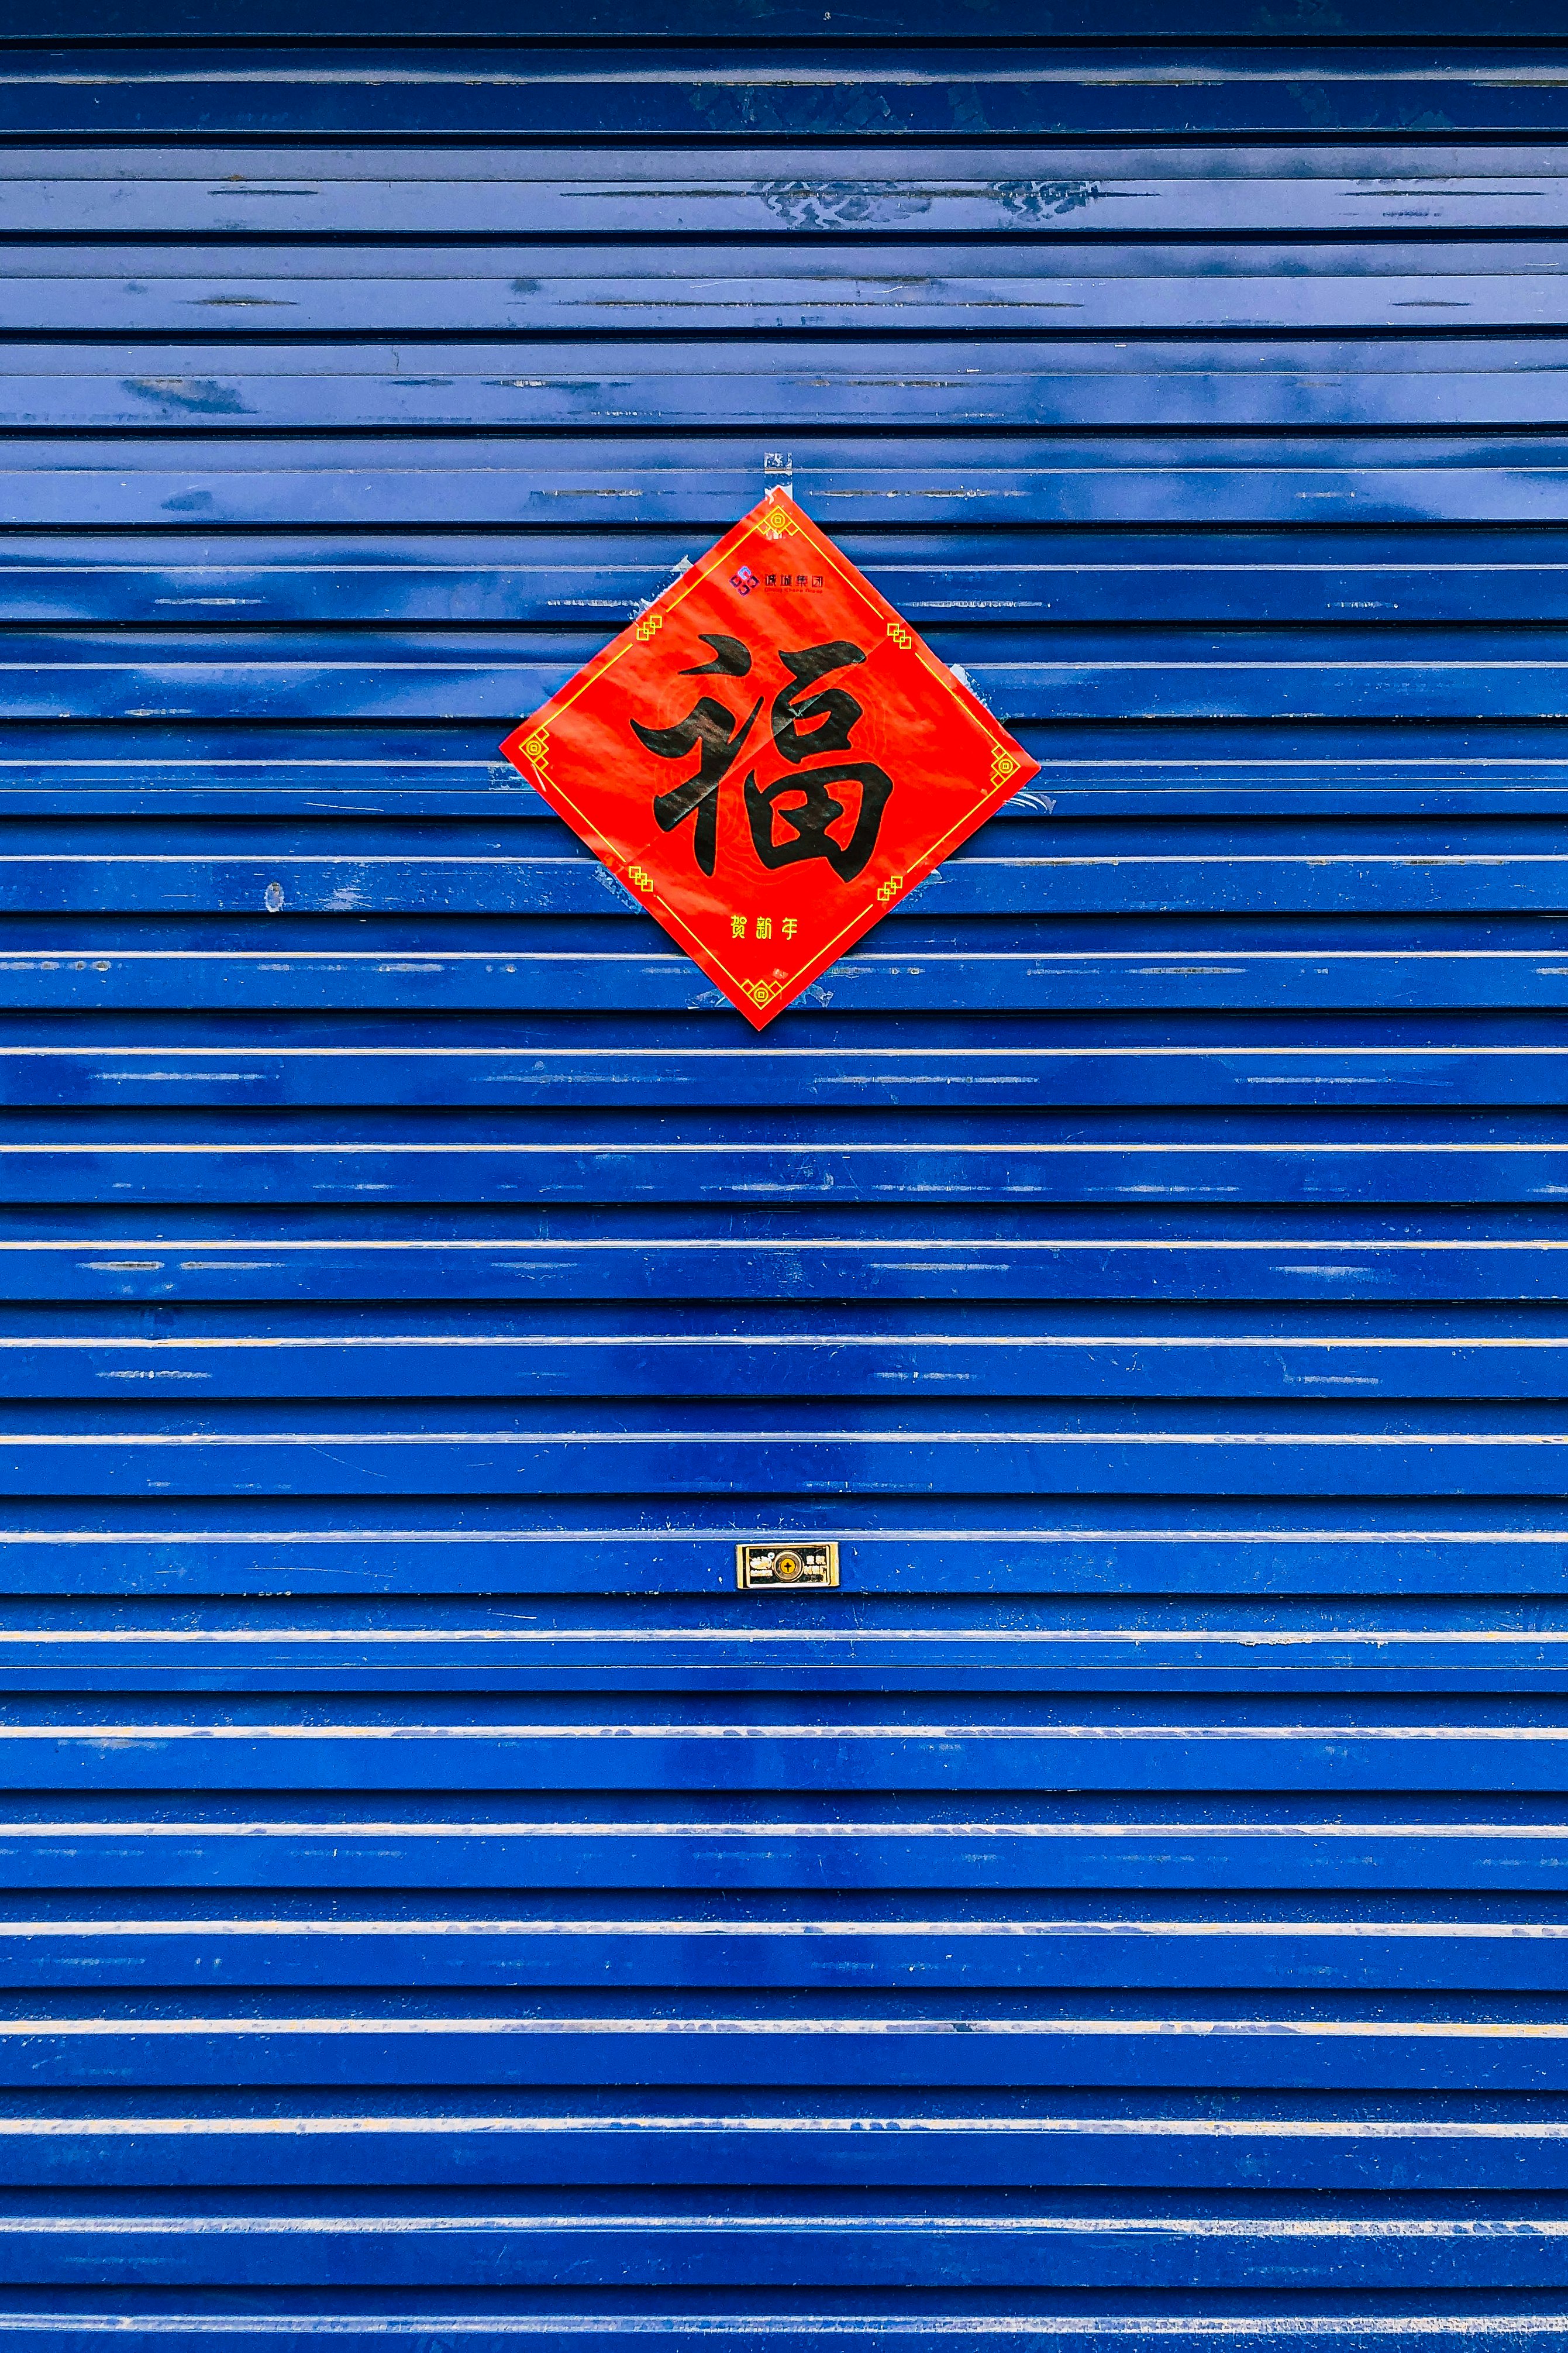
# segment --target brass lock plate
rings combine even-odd
[[[742,1543],[736,1547],[738,1588],[741,1591],[837,1588],[839,1579],[837,1543],[815,1539],[783,1539],[763,1543]]]

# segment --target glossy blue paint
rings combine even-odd
[[[17,2351],[332,2343],[701,2348],[1028,2345],[1047,2353],[1555,2348],[1568,2210],[1568,1522],[1564,1474],[1568,710],[1568,48],[1526,0],[1393,0],[1353,26],[1220,0],[1202,10],[918,5],[532,8],[527,43],[484,0],[335,15],[258,0],[238,37],[203,5],[47,0],[0,33],[0,2321]],[[769,484],[787,483],[1042,761],[1028,791],[758,1039],[496,755],[497,738]],[[738,1596],[734,1546],[781,1533],[837,1535],[838,1594]]]

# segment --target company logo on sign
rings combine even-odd
[[[758,1029],[872,927],[1037,768],[1030,758],[784,491],[773,491],[505,743],[503,753]]]

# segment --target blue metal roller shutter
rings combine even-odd
[[[0,1911],[0,2317],[19,2347],[386,2337],[424,2346],[1017,2341],[1064,2352],[1560,2343],[1568,2182],[1563,1867],[1563,631],[1568,52],[1549,44],[963,43],[714,41],[689,43],[139,44],[0,47],[0,1066],[4,1865]],[[770,482],[784,480],[1043,760],[1037,783],[802,1004],[755,1040],[494,755],[498,738]],[[734,1544],[784,1532],[839,1539],[841,1594],[737,1596]]]

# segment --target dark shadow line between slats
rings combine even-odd
[[[1467,69],[1484,89],[1494,61],[1514,69],[1520,55],[1548,64],[1564,48],[1561,37],[1502,27],[1462,34],[1347,29],[1226,32],[1205,35],[990,32],[832,31],[826,18],[810,33],[725,32],[721,44],[725,59],[767,65],[818,63],[823,50],[864,61],[863,80],[873,83],[909,52],[953,60],[948,80],[963,85],[965,61],[1013,56],[1023,72],[1056,59],[1069,87],[1074,65],[1089,73],[1121,58],[1168,68],[1201,60],[1243,69],[1250,63],[1275,79],[1280,57],[1300,61],[1295,81],[1312,81],[1325,69],[1356,68],[1359,78],[1375,79],[1364,61],[1386,58],[1408,74],[1410,61],[1426,62],[1433,73]],[[51,34],[0,32],[0,50],[10,61],[32,57],[44,65],[67,53],[126,67],[142,52],[182,54],[209,67],[208,87],[225,89],[226,58],[236,50],[278,61],[279,80],[307,83],[312,57],[330,66],[344,57],[430,58],[432,90],[450,86],[448,58],[468,56],[493,64],[544,53],[593,60],[625,57],[660,70],[676,61],[709,64],[715,43],[707,28],[653,34],[574,28],[570,31],[372,33],[323,31],[226,34],[221,48],[212,37],[184,33]],[[853,135],[859,144],[876,135],[860,127]]]
[[[1568,337],[1568,328],[1462,323],[1346,327],[1341,324],[1298,331],[1275,323],[1251,327],[1138,326],[1117,332],[1102,324],[1004,327],[987,322],[983,331],[987,346],[1029,349],[1045,343],[1072,345],[1122,341],[1163,348],[1202,341],[1232,348],[1299,342],[1303,349],[1346,343],[1439,345],[1447,342],[1511,343]],[[839,327],[748,326],[684,327],[659,338],[663,349],[689,343],[710,346],[826,346],[841,343],[896,348],[961,337],[968,330],[929,323],[908,327],[874,327],[856,321]],[[647,350],[648,327],[478,327],[397,329],[398,346],[440,349],[500,340],[531,348],[603,346],[606,351]],[[64,348],[189,345],[189,329],[48,329],[0,330],[0,352],[38,346]],[[295,346],[386,347],[388,332],[383,327],[344,330],[327,338],[320,330],[220,330],[203,339],[214,348],[275,350]]]
[[[359,524],[333,522],[205,521],[198,525],[202,544],[247,544],[258,540],[370,543],[413,539],[519,542],[572,538],[585,543],[625,543],[640,562],[639,543],[652,539],[668,544],[692,526],[654,520],[617,519],[612,528],[598,521],[550,520],[452,523],[417,521]],[[1521,519],[1500,523],[1415,521],[1391,522],[1372,528],[1410,545],[1396,557],[1354,563],[1353,542],[1370,528],[1360,522],[1171,523],[1163,530],[1175,547],[1197,536],[1232,542],[1278,541],[1289,527],[1300,548],[1372,572],[1414,559],[1431,540],[1466,533],[1505,541],[1510,550],[1535,540],[1565,538],[1561,517],[1537,522]],[[98,540],[150,544],[154,566],[165,540],[189,543],[195,534],[189,520],[138,522],[29,522],[0,529],[0,570],[5,567],[4,545],[17,539],[71,542]],[[1014,518],[964,521],[961,536],[983,543],[1026,539],[1048,554],[1054,542],[1091,533],[1109,543],[1148,538],[1152,526],[1136,519],[1083,524],[1057,519],[1022,525]],[[858,518],[843,526],[843,536],[864,544],[892,538],[901,541],[921,527],[894,519]],[[896,559],[907,565],[928,561],[934,571],[968,558],[910,556],[900,548]],[[947,536],[948,527],[937,522],[928,526],[931,537]],[[1142,569],[1157,578],[1163,567],[1151,562]],[[1338,554],[1343,543],[1352,543],[1352,555]]]
[[[520,248],[537,252],[668,250],[672,245],[707,252],[812,249],[826,255],[843,248],[1015,251],[1174,250],[1201,254],[1231,248],[1354,248],[1405,246],[1438,250],[1452,245],[1552,247],[1568,241],[1565,225],[1495,227],[1487,225],[1347,228],[1110,229],[1073,227],[950,229],[783,225],[772,228],[760,223],[746,230],[683,227],[677,236],[657,229],[549,231],[512,227],[503,232],[310,229],[294,233],[197,227],[183,229],[0,229],[0,253],[10,248],[179,251],[191,246],[238,254],[278,250],[337,252],[348,247],[381,252],[447,250],[480,254]],[[647,192],[648,208],[655,211],[664,192],[651,185]],[[1248,272],[1247,284],[1279,282]],[[889,180],[888,191],[897,195],[905,184]],[[1361,284],[1375,273],[1356,273],[1351,282]]]
[[[785,432],[864,445],[868,454],[912,443],[924,446],[956,445],[960,456],[973,442],[1061,445],[1149,443],[1205,444],[1279,450],[1287,459],[1294,443],[1393,444],[1360,461],[1367,467],[1393,466],[1397,447],[1414,443],[1475,444],[1447,470],[1461,481],[1467,470],[1505,470],[1511,460],[1534,462],[1531,449],[1511,450],[1510,443],[1561,445],[1568,457],[1568,336],[1563,337],[1563,418],[1555,422],[1493,423],[1458,427],[1447,423],[1257,425],[1104,423],[909,422],[878,427],[855,417],[839,424],[801,419],[778,427],[753,420],[730,424],[695,417],[688,422],[591,422],[449,424],[445,423],[287,425],[260,420],[144,422],[62,426],[27,425],[0,428],[4,441],[77,446],[130,443],[197,450],[231,444],[242,449],[259,441],[307,446],[323,441],[398,447],[493,441],[523,445],[670,443],[700,436],[743,453],[755,450],[764,435]],[[1048,518],[1026,522],[1014,515],[992,522],[963,520],[962,532],[1050,533],[1163,532],[1176,539],[1200,528],[1206,533],[1299,531],[1303,539],[1335,531],[1506,533],[1563,529],[1563,517],[1459,518],[1443,515],[1369,523],[1350,515],[1340,521],[1164,522],[1138,518],[1096,521]],[[517,533],[579,530],[605,536],[603,522],[576,524],[563,521],[420,524],[392,522],[313,524],[308,520],[255,524],[200,522],[203,535],[231,529],[257,529],[276,535],[314,529],[383,533],[420,528],[463,533],[490,530]],[[4,526],[8,533],[33,534],[58,527],[79,533],[193,531],[188,518],[169,524],[151,516],[145,523],[79,522],[57,527],[33,520]],[[840,530],[908,532],[922,527],[903,520],[855,519]],[[692,527],[679,521],[644,523],[616,518],[615,533],[641,528],[669,533]],[[793,476],[757,470],[759,483],[791,488]],[[797,470],[804,479],[816,464],[846,466],[844,459],[811,458]],[[0,359],[33,338],[0,339]],[[259,337],[247,340],[272,351],[290,349],[287,336],[268,344]],[[949,528],[938,521],[923,526],[935,536]],[[700,343],[733,340],[703,335]],[[345,347],[368,339],[344,336]],[[1070,469],[1068,480],[1093,469]],[[166,339],[146,339],[154,351]],[[694,470],[687,459],[678,470]],[[1237,467],[1245,479],[1253,467]]]
[[[576,150],[607,154],[645,154],[651,146],[673,153],[794,156],[807,142],[815,152],[863,152],[868,144],[888,146],[913,139],[924,149],[969,154],[992,149],[1015,153],[1023,140],[1047,163],[1057,150],[1081,155],[1084,136],[1066,130],[958,133],[931,129],[882,134],[812,130],[804,132],[716,132],[702,136],[674,133],[574,131],[571,138]],[[370,153],[417,144],[424,149],[490,154],[559,151],[562,132],[452,132],[421,125],[386,131],[356,126],[350,134],[278,125],[256,132],[238,128],[177,130],[164,128],[118,127],[111,135],[117,150],[208,151],[217,142],[232,153],[275,152],[281,142],[294,152],[340,154],[346,142]],[[1339,130],[1318,135],[1301,128],[1253,128],[1236,136],[1251,150],[1293,154],[1395,140],[1401,150],[1452,151],[1458,134],[1480,145],[1522,141],[1562,143],[1568,135],[1560,124],[1540,129],[1479,128],[1458,134],[1449,130]],[[0,128],[0,152],[33,153],[46,143],[51,151],[100,153],[105,142],[104,134],[69,129],[22,132]],[[1220,133],[1172,135],[1142,128],[1106,135],[1118,144],[1136,143],[1141,153],[1185,153],[1228,143]]]
[[[1071,56],[1089,65],[1103,55],[1188,62],[1195,52],[1208,58],[1285,54],[1327,61],[1345,53],[1399,54],[1438,59],[1447,54],[1479,66],[1498,48],[1511,47],[1546,57],[1568,45],[1539,32],[1436,33],[1335,29],[1316,36],[1301,29],[1201,36],[1037,34],[1023,32],[954,34],[837,32],[769,36],[725,35],[725,54],[774,60],[784,50],[813,59],[821,47],[847,53],[910,49],[949,56],[998,52],[1027,57],[1053,53]],[[574,29],[570,32],[368,34],[314,30],[307,37],[226,30],[222,45],[184,33],[55,35],[0,32],[0,52],[32,51],[44,59],[64,51],[124,58],[132,51],[203,52],[215,62],[215,78],[221,79],[221,58],[234,48],[289,58],[303,51],[416,54],[489,51],[513,55],[539,50],[630,54],[661,61],[674,52],[704,50],[708,37],[699,33],[631,34]]]
[[[1030,62],[1052,56],[1090,68],[1109,58],[1125,57],[1164,64],[1258,60],[1269,66],[1280,54],[1299,58],[1306,69],[1350,56],[1412,58],[1470,66],[1480,79],[1497,49],[1530,50],[1542,63],[1560,54],[1568,66],[1568,43],[1541,32],[1422,33],[1293,30],[1202,35],[1029,33],[817,32],[809,35],[727,33],[722,43],[726,57],[776,62],[783,52],[814,62],[822,47],[868,58],[914,51],[955,58],[999,53]],[[602,33],[574,27],[570,32],[368,34],[313,30],[309,34],[226,32],[222,42],[188,33],[84,34],[0,33],[0,51],[33,54],[45,62],[64,51],[128,61],[136,52],[167,50],[211,63],[213,79],[221,85],[225,60],[234,49],[275,57],[285,69],[303,54],[425,55],[489,53],[499,57],[528,56],[536,50],[604,56],[626,54],[662,64],[674,56],[706,59],[713,45],[707,33]]]

